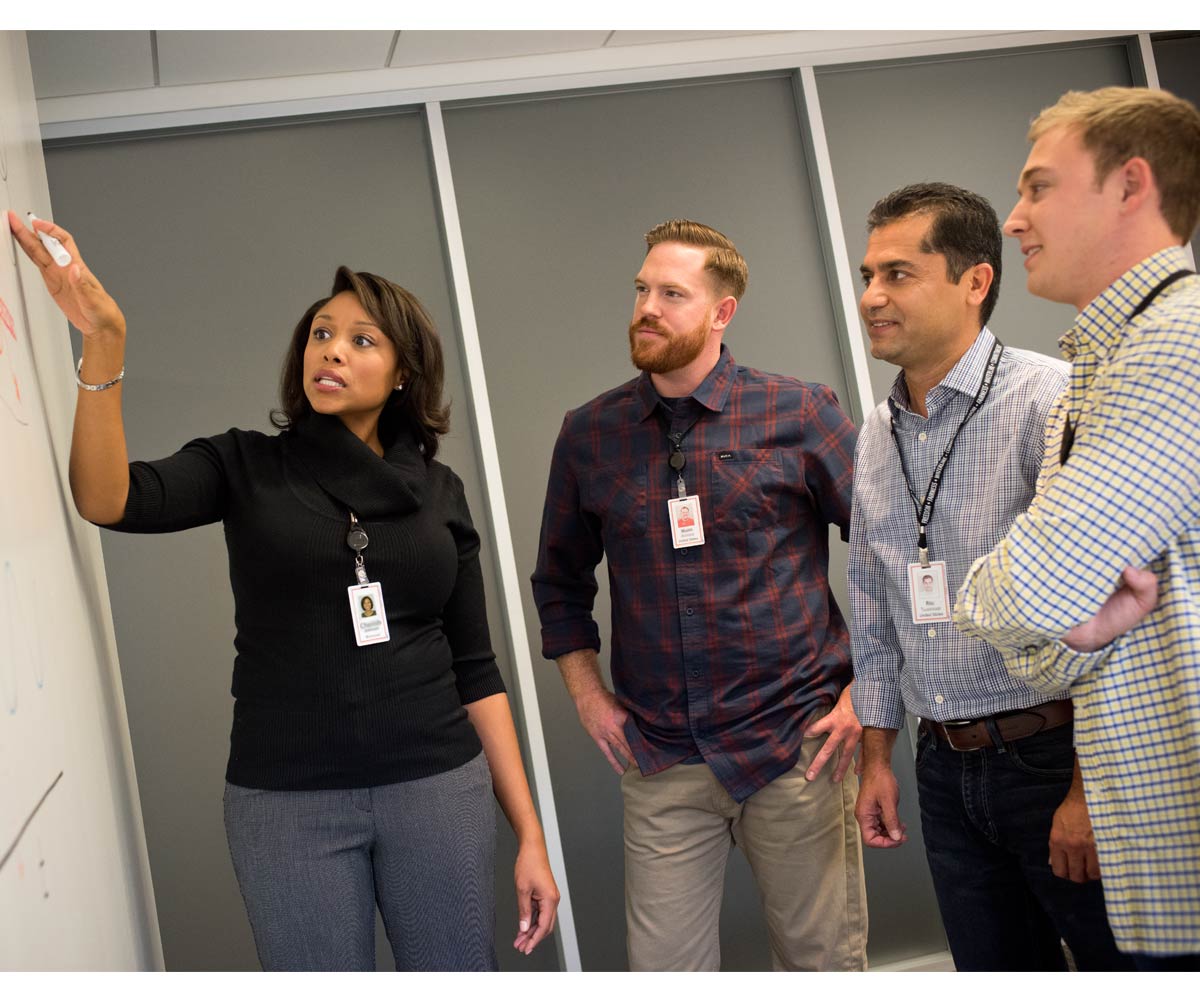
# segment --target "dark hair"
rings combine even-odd
[[[946,257],[948,278],[956,284],[968,269],[980,263],[992,265],[993,277],[989,291],[980,308],[981,325],[987,323],[998,299],[1001,277],[1002,235],[998,218],[991,204],[982,196],[953,185],[939,182],[926,182],[906,186],[887,195],[876,203],[867,217],[867,232],[913,215],[924,214],[932,216],[932,224],[921,248],[922,252],[940,254]]]
[[[355,294],[363,308],[395,347],[399,365],[404,374],[403,390],[392,391],[379,418],[379,436],[385,447],[393,443],[400,428],[408,427],[423,447],[426,460],[432,460],[438,449],[438,437],[449,431],[449,406],[442,402],[444,371],[443,354],[434,323],[416,297],[397,284],[367,272],[356,272],[343,265],[337,269],[330,295],[312,304],[295,327],[282,369],[280,384],[280,407],[269,414],[273,425],[284,430],[295,426],[313,412],[303,387],[303,357],[314,317],[334,296],[349,290]]]

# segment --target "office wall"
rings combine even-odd
[[[1200,34],[1194,33],[1174,33],[1161,36],[1153,36],[1152,47],[1160,86],[1200,107]],[[1194,256],[1200,261],[1200,237],[1194,236],[1191,243]]]
[[[785,73],[746,78],[704,79],[446,106],[444,118],[503,481],[541,711],[585,970],[624,968],[619,792],[614,776],[581,730],[552,664],[543,662],[529,587],[549,454],[563,411],[632,376],[626,354],[632,283],[648,226],[674,214],[697,216],[732,235],[751,263],[750,287],[727,340],[738,361],[831,384],[848,404],[849,348],[838,338],[829,257],[823,252],[792,77]],[[76,230],[89,260],[130,312],[130,373],[126,395],[134,454],[163,455],[191,437],[236,426],[265,428],[283,339],[305,304],[325,290],[336,262],[394,275],[426,301],[447,336],[457,421],[446,459],[463,475],[488,556],[492,549],[478,477],[469,478],[478,457],[454,342],[454,296],[445,277],[425,131],[418,115],[397,115],[116,141],[48,150],[47,161],[57,217]],[[219,796],[228,728],[232,622],[220,532],[208,529],[166,539],[108,539],[114,606],[169,968],[251,968],[254,960],[220,830]],[[853,270],[866,243],[861,220],[879,194],[924,175],[956,180],[1005,205],[1024,157],[1027,118],[1068,88],[1130,81],[1124,46],[1084,44],[1045,52],[992,54],[820,71],[817,80],[837,189]],[[918,839],[903,850],[868,855],[872,962],[881,964],[944,947]],[[765,933],[748,867],[735,854],[721,923],[726,968],[768,968]],[[994,326],[1006,342],[1048,350],[1071,317],[1022,293],[1020,260],[1005,258],[1009,273]],[[911,767],[898,763],[911,834],[917,828]],[[837,597],[844,603],[844,547],[835,543],[832,569]],[[494,642],[501,653],[509,636],[490,591]],[[872,369],[875,396],[880,399],[895,372]],[[170,628],[146,627],[146,617],[170,618]],[[504,883],[507,845],[498,858],[498,883]],[[604,579],[597,617],[607,627]]]
[[[126,971],[161,968],[162,960],[151,884],[98,532],[77,517],[70,499],[67,468],[74,390],[66,323],[46,291],[40,270],[26,258],[5,227],[0,249],[0,583],[0,979],[11,996],[9,971]],[[48,213],[49,197],[24,37],[18,32],[0,32],[0,213],[10,207]]]

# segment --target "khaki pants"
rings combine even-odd
[[[633,765],[623,775],[626,905],[629,963],[632,971],[720,969],[719,918],[727,859],[734,843],[746,854],[763,899],[775,970],[865,970],[867,918],[860,837],[853,812],[858,782],[851,770],[840,784],[832,782],[833,759],[814,782],[807,782],[803,774],[825,738],[805,740],[799,763],[739,805],[727,793],[706,765],[678,765],[646,778]]]

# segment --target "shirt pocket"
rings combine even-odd
[[[608,466],[594,471],[588,476],[584,504],[585,509],[599,518],[604,539],[641,537],[645,535],[647,524],[647,463],[629,465],[625,464]]]
[[[720,528],[743,531],[770,525],[776,518],[776,494],[783,481],[782,463],[777,450],[728,450],[712,453],[710,462],[711,491],[714,525]]]

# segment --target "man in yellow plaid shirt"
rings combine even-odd
[[[1020,243],[1031,293],[1077,307],[1079,316],[1059,344],[1073,368],[1068,389],[1048,419],[1045,456],[1036,498],[998,547],[973,565],[956,599],[955,624],[1000,649],[1010,674],[1051,692],[1069,686],[1075,709],[1075,738],[1114,940],[1143,969],[1200,970],[1200,283],[1185,248],[1200,219],[1200,114],[1192,104],[1163,92],[1137,88],[1108,88],[1088,93],[1070,92],[1036,118],[1028,136],[1034,144],[1018,184],[1019,201],[1004,227]]]

